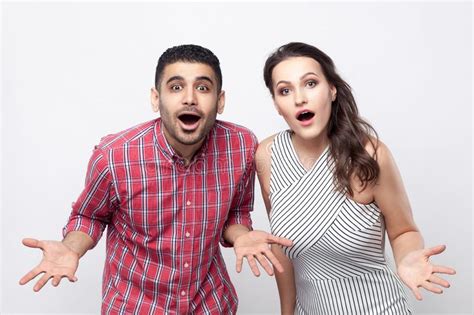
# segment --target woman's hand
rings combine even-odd
[[[408,286],[415,296],[417,300],[422,300],[422,297],[419,288],[422,287],[427,290],[439,294],[443,292],[441,287],[448,288],[450,287],[449,282],[437,275],[442,274],[454,275],[456,271],[449,267],[437,265],[434,265],[429,261],[431,256],[441,254],[447,247],[443,245],[439,245],[431,248],[412,251],[403,258],[400,262],[397,269],[400,279]]]
[[[292,241],[288,239],[275,236],[266,232],[255,230],[246,233],[238,237],[234,243],[234,250],[237,258],[236,267],[237,272],[242,271],[243,257],[247,258],[250,267],[255,276],[259,276],[260,272],[256,261],[264,268],[268,275],[273,276],[273,270],[270,263],[280,272],[283,272],[283,268],[281,264],[272,252],[270,248],[270,244],[278,244],[284,246],[292,246]]]

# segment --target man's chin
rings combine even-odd
[[[178,142],[184,145],[193,145],[197,144],[202,141],[205,137],[202,133],[197,130],[190,132],[181,132],[181,133],[178,138]]]

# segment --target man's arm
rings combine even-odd
[[[270,244],[277,244],[285,246],[291,246],[292,242],[287,239],[275,236],[263,231],[252,231],[251,225],[250,212],[253,207],[254,188],[256,167],[255,154],[258,143],[254,137],[252,150],[247,160],[247,167],[241,185],[235,198],[237,202],[233,202],[227,228],[225,230],[223,236],[227,246],[233,246],[236,256],[236,268],[237,272],[241,271],[243,263],[243,259],[246,258],[254,275],[259,276],[260,272],[256,261],[264,268],[268,275],[273,275],[272,264],[279,272],[283,272],[283,268],[281,264],[272,252],[270,248]]]
[[[53,287],[59,285],[62,278],[66,277],[73,282],[77,280],[75,274],[81,257],[98,242],[106,225],[109,221],[113,208],[113,204],[116,199],[107,162],[101,151],[96,148],[89,162],[85,188],[74,205],[68,223],[63,231],[64,237],[63,241],[40,240],[29,238],[23,239],[23,243],[26,247],[41,249],[43,253],[43,258],[40,263],[23,277],[19,283],[24,285],[39,275],[43,274],[34,287],[33,291],[38,291],[52,278]]]

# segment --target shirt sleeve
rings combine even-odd
[[[253,210],[254,200],[255,170],[256,172],[255,154],[258,144],[256,137],[252,134],[252,144],[246,162],[246,169],[240,182],[236,189],[236,192],[232,201],[228,217],[223,229],[223,233],[230,225],[239,224],[246,226],[250,230],[252,230],[252,222],[250,212]],[[231,247],[233,246],[229,243],[221,236],[221,245],[225,247]]]
[[[100,239],[105,228],[111,219],[115,204],[117,199],[106,157],[101,149],[96,147],[89,161],[86,177],[85,186],[82,192],[75,203],[73,203],[72,210],[67,224],[63,229],[63,236],[72,231],[81,231],[88,234],[93,240],[95,246]]]

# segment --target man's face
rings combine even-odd
[[[178,62],[168,65],[164,68],[162,77],[158,90],[153,88],[151,94],[151,98],[154,110],[160,112],[166,138],[171,146],[179,151],[187,151],[185,146],[200,146],[202,142],[214,125],[217,113],[222,113],[224,106],[224,91],[217,92],[217,80],[214,71],[210,66],[200,63]]]

